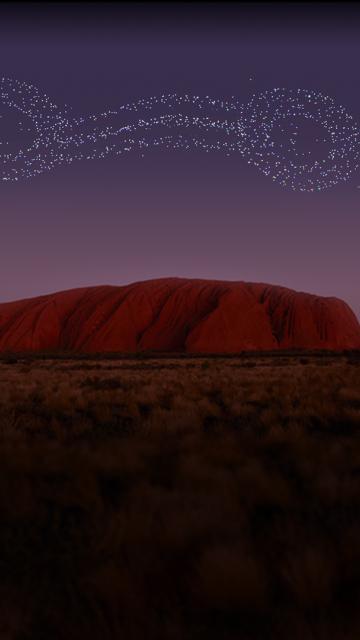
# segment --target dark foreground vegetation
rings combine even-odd
[[[124,640],[354,640],[360,637],[360,356],[354,352],[340,355],[302,353],[234,358],[88,358],[4,356],[0,362],[0,640]]]

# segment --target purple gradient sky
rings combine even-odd
[[[141,159],[135,156],[74,164],[22,183],[0,183],[0,301],[28,297],[63,289],[100,284],[120,284],[157,277],[174,276],[269,282],[323,295],[345,298],[360,318],[359,264],[360,210],[360,172],[343,185],[315,194],[292,192],[277,185],[236,156],[229,157],[200,153],[153,151]],[[254,91],[275,87],[308,88],[326,93],[345,106],[348,112],[360,121],[360,86],[358,80],[358,62],[360,58],[360,11],[345,3],[288,5],[205,3],[200,5],[122,4],[44,5],[42,9],[31,3],[0,6],[0,44],[1,76],[10,76],[35,84],[58,104],[70,103],[74,116],[110,109],[137,98],[175,91],[225,98],[235,95],[245,103]]]

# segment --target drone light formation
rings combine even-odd
[[[29,125],[27,131],[33,133],[33,139],[22,149],[1,152],[9,143],[0,141],[0,175],[2,181],[15,181],[33,177],[63,164],[70,164],[75,161],[118,156],[135,151],[142,156],[145,151],[158,147],[169,149],[200,150],[207,152],[219,151],[228,155],[236,153],[281,186],[306,192],[321,191],[348,180],[359,165],[360,141],[360,129],[351,116],[329,96],[311,90],[274,88],[254,95],[247,104],[242,104],[234,98],[229,101],[196,96],[170,94],[146,98],[100,114],[70,118],[68,109],[62,110],[33,85],[3,77],[0,81],[0,109],[13,110]],[[315,127],[320,131],[314,140],[302,135],[302,128],[308,125]],[[326,148],[321,158],[314,151],[314,143]],[[21,122],[20,133],[24,130]]]

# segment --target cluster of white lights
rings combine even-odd
[[[2,181],[15,181],[48,171],[62,164],[84,159],[96,159],[124,154],[130,151],[137,151],[142,155],[147,148],[162,147],[173,149],[201,149],[207,152],[222,151],[227,155],[237,153],[282,186],[301,191],[320,191],[347,180],[359,164],[360,130],[350,115],[330,97],[311,90],[277,88],[254,95],[246,105],[233,99],[228,101],[196,96],[171,94],[151,97],[121,106],[118,110],[70,119],[67,111],[62,111],[45,95],[40,94],[36,86],[3,77],[0,81],[0,105],[16,110],[21,116],[29,119],[34,138],[28,147],[17,151],[0,153],[0,175]],[[305,152],[298,147],[305,142],[301,135],[301,126],[305,123],[316,125],[321,131],[322,140],[305,140],[309,147]],[[326,143],[326,152],[322,158],[315,157],[314,150],[318,141]]]

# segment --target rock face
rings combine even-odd
[[[346,303],[336,298],[328,298],[297,292],[283,287],[252,283],[173,278],[167,278],[136,283],[125,286],[100,286],[71,290],[19,301],[0,304],[0,352],[44,351],[105,352],[111,351],[130,352],[145,350],[198,353],[232,353],[247,350],[301,349],[360,349],[360,325],[352,311]]]

